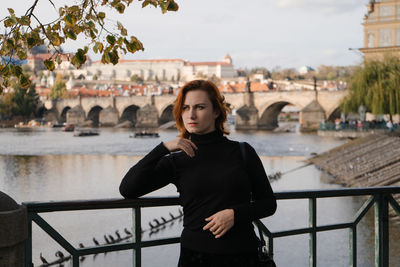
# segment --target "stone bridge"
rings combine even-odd
[[[172,111],[175,95],[161,95],[160,96],[102,97],[67,99],[55,101],[45,101],[48,116],[48,120],[78,124],[90,123],[101,126],[112,126],[129,121],[133,127],[142,128],[155,128],[163,124],[174,120]],[[315,91],[275,91],[270,92],[240,93],[224,94],[227,103],[235,116],[236,129],[264,129],[269,130],[278,127],[278,116],[284,106],[288,104],[296,106],[300,111],[300,128],[305,131],[314,129],[323,119],[328,119],[338,115],[338,108],[341,101],[346,95],[348,91],[319,91],[316,95]]]

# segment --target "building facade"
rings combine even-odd
[[[400,56],[400,0],[371,0],[367,6],[369,12],[364,16],[364,20],[362,24],[364,28],[364,47],[359,50],[364,54],[365,60],[376,59],[381,59],[386,54],[396,55]]]
[[[55,73],[60,73],[63,75],[68,75],[73,74],[73,76],[88,80],[126,81],[130,81],[133,76],[139,77],[145,81],[186,81],[198,78],[211,78],[215,77],[220,79],[236,77],[236,73],[230,56],[226,55],[222,61],[210,62],[192,62],[179,59],[159,59],[137,60],[126,60],[121,58],[118,64],[114,65],[110,64],[104,64],[100,61],[91,62],[89,57],[87,61],[80,69],[76,69],[70,62],[67,57],[72,58],[73,55],[63,54],[61,64],[56,64]],[[45,70],[44,60],[50,58],[52,54],[38,54],[28,56],[28,65],[35,71]],[[50,72],[44,71],[48,74]]]

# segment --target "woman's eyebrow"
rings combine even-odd
[[[197,103],[192,105],[193,106],[204,105],[205,106],[208,104],[206,103]],[[191,106],[189,104],[185,104],[182,106]]]

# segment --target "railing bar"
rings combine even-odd
[[[176,237],[178,238],[171,238],[158,240],[146,241],[142,241],[142,245],[141,246],[142,248],[147,247],[157,246],[160,245],[164,245],[178,243],[180,242],[180,237]]]
[[[149,241],[142,241],[141,244],[137,244],[132,242],[121,244],[116,244],[104,245],[95,247],[79,248],[76,249],[76,255],[83,256],[94,254],[96,254],[121,250],[136,249],[139,247],[148,247],[178,243],[180,242],[180,238],[178,237],[174,237],[176,238],[170,238],[153,240]]]
[[[23,205],[27,206],[29,212],[47,212],[58,211],[81,210],[106,209],[131,208],[138,207],[174,206],[179,204],[179,197],[145,197],[147,198],[129,199],[110,199],[88,200],[61,201],[41,202],[22,202]],[[373,195],[378,193],[391,194],[400,193],[400,187],[374,187],[370,188],[355,188],[335,189],[300,191],[287,191],[274,193],[278,200],[292,199],[311,198],[341,197],[350,196]]]
[[[313,231],[318,232],[328,231],[333,230],[337,230],[341,229],[350,228],[354,226],[354,223],[350,222],[351,223],[345,223],[328,225],[318,226],[313,229],[312,227],[295,229],[282,231],[276,232],[272,232],[271,235],[273,238],[282,237],[293,235],[305,234],[310,233]]]
[[[316,230],[317,220],[317,202],[316,198],[309,198],[309,225],[311,229],[311,231],[309,234],[309,250],[310,248],[309,257],[309,266],[312,267],[316,267],[317,265],[317,234]]]
[[[62,236],[49,224],[39,215],[35,213],[33,213],[32,215],[31,213],[32,219],[43,231],[44,231],[51,237],[60,245],[65,249],[72,255],[75,255],[78,251]]]
[[[365,215],[373,205],[375,200],[375,196],[371,196],[362,206],[357,212],[354,217],[354,223],[357,224],[360,222],[360,221]]]
[[[27,216],[27,224],[28,236],[25,242],[25,266],[29,267],[33,265],[32,262],[32,217],[30,213],[28,213]]]
[[[287,199],[314,198],[341,197],[350,196],[373,195],[379,193],[389,194],[393,194],[400,193],[400,187],[395,187],[388,186],[384,187],[359,188],[326,189],[322,190],[312,190],[292,191],[274,192],[276,199],[280,200]]]
[[[391,206],[398,216],[400,216],[400,206],[397,202],[393,197],[394,196],[390,195],[388,197],[389,202]]]
[[[105,209],[135,208],[140,207],[149,207],[172,206],[179,205],[179,199],[176,197],[164,197],[160,198],[152,197],[150,198],[126,199],[110,199],[88,200],[59,201],[41,202],[23,202],[22,204],[26,206],[29,212],[36,212],[41,213],[45,212],[66,211],[88,210]]]

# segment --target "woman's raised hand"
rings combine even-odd
[[[195,151],[194,153],[195,148],[196,150],[198,149],[196,145],[191,141],[189,139],[183,138],[179,138],[166,142],[163,143],[164,145],[170,152],[179,151],[181,150],[185,152],[188,156],[193,157],[195,156]]]

